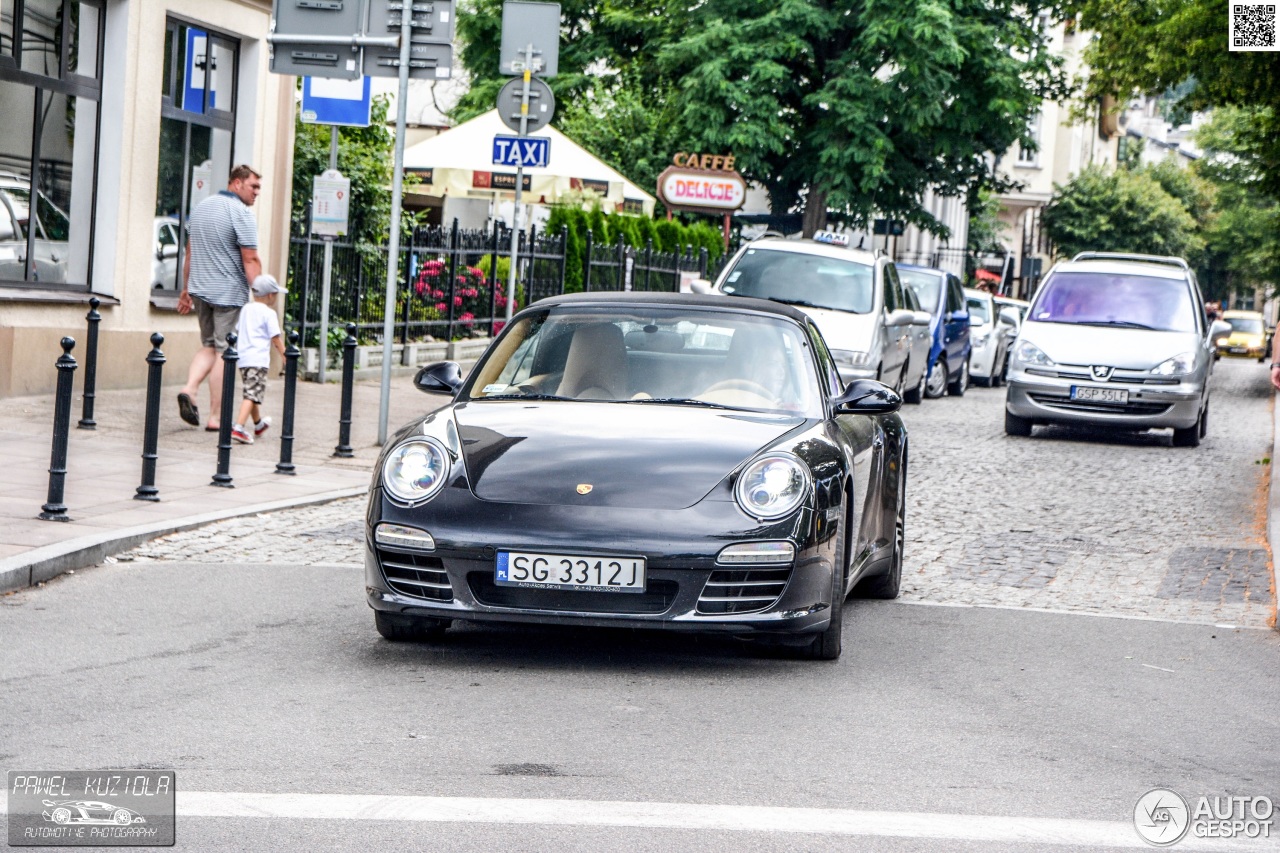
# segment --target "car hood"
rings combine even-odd
[[[803,417],[757,414],[672,405],[554,401],[538,402],[497,401],[460,404],[453,409],[472,492],[481,500],[508,503],[661,509],[687,508],[705,497],[737,466],[790,431],[807,423]],[[592,486],[586,495],[579,494],[578,486]]]
[[[1089,326],[1072,324],[1027,322],[1019,337],[1034,344],[1056,363],[1066,365],[1105,365],[1121,369],[1148,370],[1181,353],[1196,352],[1200,345],[1200,339],[1195,333]]]
[[[1253,333],[1233,332],[1227,339],[1228,345],[1256,347],[1262,345],[1263,339],[1261,335]]]
[[[871,347],[880,317],[876,312],[864,314],[835,310],[797,306],[802,311],[813,319],[830,349],[865,351]]]

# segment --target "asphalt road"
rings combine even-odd
[[[300,566],[301,554],[257,563],[230,558],[206,536],[171,539],[168,558],[103,565],[0,600],[0,769],[175,768],[179,792],[178,849],[603,850],[1042,850],[1144,846],[1132,828],[1133,805],[1149,789],[1165,786],[1187,797],[1280,794],[1280,634],[1256,627],[1220,627],[1194,618],[1136,619],[1090,605],[1072,613],[1030,610],[1022,600],[962,602],[946,592],[948,571],[916,571],[916,582],[938,591],[896,602],[850,602],[844,657],[832,664],[768,657],[732,640],[629,633],[460,627],[438,645],[401,646],[379,640],[362,599],[360,569],[350,562]],[[1190,453],[1145,442],[1054,435],[1029,441],[990,438],[1002,394],[981,389],[960,400],[930,401],[907,416],[921,438],[927,421],[952,424],[946,440],[1004,448],[1108,454],[1176,479],[1176,465],[1153,465],[1149,451]],[[1241,371],[1214,398],[1219,424],[1251,419],[1261,398]],[[925,484],[960,475],[972,460],[934,451]],[[1224,441],[1215,452],[1253,464],[1254,446]],[[919,547],[943,548],[936,565],[969,565],[931,540]],[[1242,849],[1280,849],[1275,839]],[[1188,488],[1203,472],[1188,464]]]

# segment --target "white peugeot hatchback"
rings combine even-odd
[[[1195,275],[1181,258],[1088,252],[1053,267],[1037,294],[1011,354],[1004,427],[1009,435],[1028,436],[1035,424],[1082,423],[1133,430],[1172,427],[1174,446],[1196,446],[1206,434],[1214,339],[1230,328],[1221,323],[1208,324]]]

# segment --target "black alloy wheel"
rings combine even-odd
[[[376,628],[379,634],[387,640],[395,642],[420,642],[442,639],[452,620],[391,614],[381,611],[374,611]]]
[[[1172,446],[1177,447],[1198,447],[1207,430],[1207,406],[1200,413],[1195,423],[1188,428],[1177,428],[1173,429]]]
[[[1014,415],[1006,410],[1005,413],[1005,434],[1011,436],[1026,437],[1030,437],[1032,433],[1033,423],[1030,419]]]

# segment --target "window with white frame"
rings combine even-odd
[[[1042,115],[1038,109],[1028,124],[1027,136],[1031,144],[1020,143],[1017,158],[1017,164],[1021,166],[1037,166],[1039,161],[1039,149],[1041,141],[1041,125]]]

